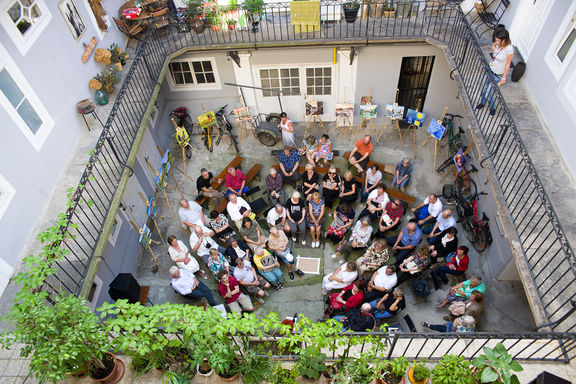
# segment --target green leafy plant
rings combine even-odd
[[[338,374],[335,379],[334,384],[367,384],[372,382],[376,376],[374,368],[369,365],[370,361],[373,356],[368,354],[359,354],[358,356],[345,360]]]
[[[270,377],[273,366],[272,360],[267,356],[258,356],[255,351],[250,350],[245,353],[239,367],[238,372],[242,377],[244,383],[251,384],[258,384]]]
[[[445,355],[440,360],[438,364],[433,368],[432,374],[433,382],[439,384],[476,384],[479,378],[477,373],[473,371],[469,361],[462,357],[451,355]]]
[[[518,377],[511,372],[521,372],[523,369],[519,363],[515,362],[502,343],[498,343],[494,349],[487,347],[483,347],[484,355],[481,355],[472,361],[472,364],[479,369],[482,383],[520,384]]]
[[[360,3],[359,0],[352,0],[345,3],[344,3],[343,7],[347,9],[355,9],[360,7]]]
[[[431,373],[430,369],[423,363],[425,362],[418,361],[420,362],[415,362],[411,365],[410,369],[412,370],[412,374],[413,378],[417,381],[422,381],[427,379],[430,377]]]
[[[162,380],[162,384],[188,384],[190,383],[190,379],[194,376],[192,373],[188,372],[176,372],[166,371],[163,373]]]
[[[321,374],[327,370],[325,362],[327,356],[321,352],[320,348],[315,346],[311,346],[302,350],[300,353],[297,364],[298,369],[301,375],[305,376],[311,379],[317,379]]]
[[[93,79],[99,81],[102,85],[102,90],[110,95],[114,90],[119,81],[115,70],[111,68],[108,68],[95,76]]]
[[[378,372],[377,377],[388,382],[393,381],[397,383],[401,380],[404,375],[410,364],[408,360],[404,356],[400,356],[390,361],[385,361],[387,360],[380,361],[376,364],[375,371]]]
[[[242,5],[245,10],[252,13],[256,13],[260,14],[263,12],[264,6],[264,0],[245,0]]]
[[[273,372],[269,380],[271,384],[294,384],[298,375],[298,371],[295,369],[283,368],[279,363],[278,366]]]

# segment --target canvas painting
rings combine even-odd
[[[323,105],[323,101],[309,101],[311,102],[306,102],[306,115],[322,115],[324,114]]]
[[[149,217],[153,219],[155,219],[157,212],[157,208],[155,203],[152,199],[152,197],[148,197],[148,202],[146,212]]]
[[[151,232],[149,228],[145,223],[141,228],[140,233],[139,242],[141,246],[147,248],[149,245],[151,241]]]
[[[250,110],[250,107],[243,107],[235,109],[234,110],[234,116],[235,114],[236,121],[242,121],[251,120],[252,118]]]
[[[454,157],[453,160],[455,164],[458,171],[459,172],[461,172],[466,164],[467,160],[462,148],[460,148],[457,153]]]
[[[216,120],[215,115],[213,111],[210,111],[206,113],[198,116],[198,122],[200,126],[204,129],[211,126],[213,124],[215,124]]]
[[[360,108],[360,116],[364,119],[368,120],[377,118],[378,110],[378,105],[361,105]]]
[[[336,104],[336,110],[335,115],[338,116],[352,117],[354,113],[354,104],[348,103],[342,103],[340,104]]]
[[[431,120],[430,124],[427,130],[430,135],[434,136],[437,140],[441,140],[445,132],[446,128],[442,125],[436,120]]]
[[[161,160],[161,165],[163,166],[167,164],[168,164],[168,170],[170,169],[170,165],[173,163],[174,157],[170,151],[168,149]]]
[[[422,126],[425,118],[425,114],[421,112],[412,109],[408,109],[407,113],[406,114],[406,121],[410,124],[415,126],[420,127]]]
[[[188,146],[190,143],[190,137],[184,126],[177,128],[175,135],[178,144],[181,148],[184,147]]]
[[[80,15],[76,6],[72,0],[62,0],[58,6],[65,19],[68,26],[75,40],[78,41],[83,34],[87,28]]]
[[[372,96],[362,96],[361,99],[361,105],[371,105],[372,103]]]
[[[385,115],[386,117],[393,120],[401,119],[403,118],[404,110],[404,106],[397,106],[392,104],[388,104],[387,106],[386,104]]]

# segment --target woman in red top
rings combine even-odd
[[[469,248],[465,246],[460,246],[457,250],[454,257],[443,266],[438,267],[434,272],[440,279],[441,284],[447,284],[448,282],[447,274],[455,275],[453,276],[464,274],[468,268],[469,263],[469,259],[468,255]],[[449,256],[446,257],[449,259]]]
[[[343,309],[346,312],[361,305],[364,299],[364,290],[366,283],[362,278],[344,288],[340,293],[335,293],[330,296],[329,303],[325,313],[326,318],[333,316],[335,311],[339,311]]]

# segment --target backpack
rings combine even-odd
[[[411,285],[414,295],[420,297],[427,298],[430,294],[431,293],[427,280],[412,280]]]

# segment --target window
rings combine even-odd
[[[120,214],[117,214],[117,215],[114,220],[113,226],[110,232],[110,234],[108,240],[112,246],[115,246],[118,238],[123,221]]]
[[[554,77],[559,81],[572,59],[576,53],[576,2],[573,2],[567,14],[561,23],[557,33],[550,46],[550,48],[544,58]]]
[[[49,133],[54,125],[53,121],[27,82],[24,76],[18,69],[16,65],[12,62],[4,48],[0,44],[0,104],[8,113],[16,125],[24,135],[32,144],[37,151],[42,147]]]
[[[201,87],[205,88],[220,87],[215,65],[213,59],[203,59],[191,61],[193,60],[171,62],[169,66],[171,75],[171,83],[174,88],[180,88]]]
[[[43,30],[48,24],[51,19],[51,15],[46,5],[44,0],[13,0],[7,2],[1,10],[0,22],[4,27],[22,54],[25,54],[30,48],[36,39],[41,35]]]
[[[322,67],[318,68],[306,68],[306,93],[309,95],[331,95],[332,75],[332,68],[328,67]]]
[[[0,174],[0,219],[1,219],[8,207],[15,194],[15,190],[9,182]]]
[[[276,89],[291,95],[300,95],[300,89],[299,68],[274,68],[272,69],[260,69],[260,76],[262,88],[267,88]],[[263,97],[273,97],[277,96],[277,93],[267,90],[263,90]]]

